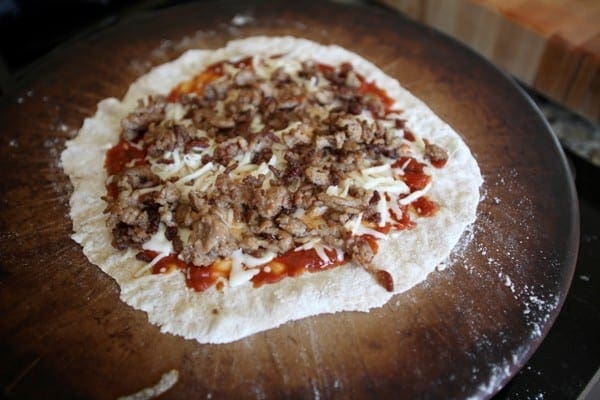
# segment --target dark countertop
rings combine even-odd
[[[567,150],[567,155],[572,165],[578,193],[581,219],[581,240],[578,260],[570,291],[556,322],[539,348],[528,362],[494,399],[576,399],[600,367],[600,250],[600,168]],[[168,2],[162,1],[145,1],[129,2],[126,6],[109,1],[73,1],[51,6],[20,1],[0,3],[0,88],[7,89],[15,83],[15,79],[26,66],[60,43],[89,30],[89,26],[98,27],[102,22],[126,13],[159,7]],[[5,40],[11,36],[26,38],[20,42],[9,42]],[[562,123],[562,129],[572,121],[570,116],[569,121]]]

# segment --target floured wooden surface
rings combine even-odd
[[[559,150],[542,119],[514,86],[486,63],[450,41],[384,10],[314,2],[295,4],[225,3],[196,3],[121,23],[48,58],[36,73],[25,78],[24,89],[0,107],[0,118],[5,134],[0,142],[0,170],[3,178],[0,199],[1,308],[0,339],[3,361],[0,365],[0,378],[7,395],[18,398],[119,398],[156,385],[166,371],[177,370],[180,378],[163,398],[353,397],[358,398],[487,398],[497,391],[525,362],[547,332],[559,310],[569,284],[577,250],[577,220],[572,185]],[[374,62],[432,108],[435,113],[461,133],[478,160],[484,180],[483,197],[472,237],[441,273],[433,272],[426,281],[369,313],[327,314],[295,321],[229,344],[209,346],[164,333],[148,322],[147,315],[122,303],[116,282],[90,264],[70,237],[72,227],[68,214],[69,184],[58,163],[61,150],[103,98],[124,96],[131,82],[154,66],[175,58],[186,48],[220,48],[231,39],[257,35],[297,35],[323,43],[334,42]]]

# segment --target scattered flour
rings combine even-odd
[[[519,277],[510,275],[502,270],[504,264],[521,265],[527,264],[527,254],[522,254],[523,239],[508,238],[500,234],[491,236],[488,232],[497,232],[491,213],[480,212],[477,221],[465,231],[460,241],[449,258],[437,267],[438,271],[442,271],[458,263],[462,264],[467,271],[480,277],[485,274],[496,279],[516,299],[523,305],[523,314],[531,330],[530,337],[535,338],[541,336],[552,311],[558,306],[560,298],[551,296],[545,299],[539,292],[543,287],[526,285],[518,288]],[[220,24],[217,30],[198,31],[175,42],[168,40],[161,41],[160,46],[151,52],[151,60],[133,60],[129,66],[140,75],[158,64],[170,59],[188,49],[197,47],[218,38],[225,32],[232,37],[240,36],[241,28],[257,23],[251,14],[240,13],[235,15],[228,24]],[[491,396],[509,375],[512,367],[521,364],[528,350],[520,347],[510,355],[508,360],[492,367],[486,382],[478,387],[470,399],[474,399]],[[486,202],[492,207],[505,206],[509,209],[509,202],[502,199],[501,195],[488,196],[487,184],[492,189],[500,187],[507,191],[518,190],[513,183],[518,174],[515,168],[500,172],[495,176],[484,177],[487,183],[482,194],[482,202]],[[166,379],[171,383],[165,391],[177,382],[178,376],[175,370],[164,375],[155,387],[143,390],[127,398],[141,399],[146,391],[155,390]],[[473,249],[487,260],[487,268],[471,265],[465,261],[466,254]],[[48,139],[43,144],[57,160],[64,144],[64,139]],[[518,236],[527,240],[537,235],[530,229],[534,224],[527,220],[519,221],[512,221],[523,232]],[[524,196],[515,207],[532,209],[531,201]],[[496,238],[490,243],[482,243],[475,240],[478,236],[484,234]],[[77,132],[60,122],[56,127],[57,131],[65,133],[70,131]],[[289,24],[289,21],[273,20],[269,22],[274,26]],[[299,29],[307,29],[306,25],[297,21],[294,26]],[[583,237],[584,241],[597,241],[597,237]],[[8,143],[13,147],[18,147],[18,142],[14,139]],[[25,97],[20,97],[15,100],[20,104],[26,101]],[[540,393],[533,398],[541,400],[545,397]],[[581,274],[580,279],[587,282],[589,277]],[[321,35],[326,36],[328,32],[322,31]],[[212,398],[212,394],[208,393],[207,398]]]
[[[514,169],[508,169],[493,175],[484,176],[484,182],[482,198],[476,222],[465,235],[447,262],[450,266],[462,264],[466,271],[479,281],[486,280],[491,287],[496,281],[499,288],[504,288],[521,308],[523,321],[528,330],[522,340],[522,346],[515,350],[502,361],[490,366],[489,374],[469,399],[487,398],[497,391],[510,377],[510,372],[522,365],[530,351],[531,344],[541,337],[549,328],[549,320],[560,303],[559,294],[551,294],[543,282],[553,286],[558,283],[552,280],[552,272],[559,269],[559,259],[556,254],[545,254],[543,250],[534,255],[530,254],[530,241],[535,240],[541,242],[545,234],[540,231],[534,219],[534,206],[531,198],[526,195],[526,190],[518,185],[518,172]],[[542,268],[549,272],[540,280],[531,280],[531,267]],[[506,201],[502,197],[502,193],[525,193],[516,204]],[[472,254],[474,259],[484,260],[485,265],[472,265]],[[536,393],[531,399],[544,399],[544,393]],[[486,338],[482,338],[482,347],[487,347]],[[584,275],[579,277],[586,282],[590,278]],[[475,376],[484,371],[476,371]],[[498,207],[502,207],[502,211],[498,212]],[[486,237],[487,241],[478,239]]]
[[[143,389],[133,394],[121,397],[119,397],[119,400],[144,400],[156,398],[170,389],[177,383],[179,376],[179,372],[176,370],[171,370],[164,374],[163,375],[157,384],[151,387]]]
[[[255,20],[253,16],[249,14],[237,14],[232,18],[231,23],[233,25],[239,27],[251,24],[255,22]]]

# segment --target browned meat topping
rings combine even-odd
[[[349,249],[350,253],[354,259],[363,265],[370,265],[372,260],[375,255],[375,252],[369,243],[369,241],[363,237],[358,237],[349,241]]]
[[[445,150],[426,141],[423,155],[414,155],[409,144],[415,139],[384,93],[359,75],[348,62],[335,67],[309,62],[274,67],[274,59],[256,59],[250,63],[226,63],[212,70],[221,72],[194,87],[174,92],[168,97],[150,97],[122,120],[121,139],[145,155],[141,158],[132,156],[108,179],[107,211],[115,247],[141,249],[164,225],[164,235],[180,258],[197,266],[207,266],[220,259],[227,259],[236,250],[259,258],[269,253],[282,254],[299,247],[315,246],[338,251],[370,269],[377,250],[370,242],[397,226],[406,226],[406,205],[401,202],[417,186],[408,179],[418,181],[424,170],[404,172],[408,162],[418,156],[419,162],[446,163],[448,156]],[[379,274],[375,279],[392,288],[391,276]],[[138,259],[150,261],[147,253],[139,252]]]
[[[425,141],[425,155],[427,159],[429,159],[434,166],[444,166],[448,159],[448,155],[446,151],[442,148],[434,144],[428,143],[430,142]]]
[[[122,120],[121,125],[123,138],[127,140],[133,140],[137,138],[139,134],[142,134],[148,130],[150,124],[161,122],[165,116],[164,111],[167,103],[165,97],[150,97],[146,103],[140,101],[137,109]]]

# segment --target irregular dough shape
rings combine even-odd
[[[366,311],[383,305],[395,294],[405,291],[423,280],[448,256],[468,225],[474,222],[482,180],[478,166],[466,145],[455,131],[434,114],[426,105],[400,86],[398,82],[358,55],[335,45],[325,46],[307,40],[291,37],[251,37],[229,42],[226,47],[216,50],[190,50],[176,60],[157,67],[133,83],[122,101],[112,98],[101,101],[94,116],[85,120],[76,138],[68,142],[62,157],[62,165],[75,187],[70,202],[75,241],[81,244],[88,259],[116,280],[121,289],[121,299],[128,304],[147,313],[149,321],[160,326],[161,331],[178,335],[204,343],[222,343],[234,341],[257,332],[277,327],[285,322],[323,313],[343,311]],[[188,288],[181,273],[133,276],[143,263],[135,259],[135,250],[119,252],[110,245],[112,236],[103,213],[106,204],[101,198],[105,193],[106,172],[103,166],[106,150],[118,143],[121,119],[135,108],[138,99],[153,94],[167,94],[177,83],[189,79],[214,62],[254,55],[273,55],[278,54],[302,60],[308,55],[316,61],[332,65],[351,62],[356,71],[385,90],[403,112],[407,127],[418,135],[447,149],[451,156],[445,167],[434,171],[429,197],[443,206],[433,218],[418,219],[416,228],[397,233],[395,238],[382,243],[373,264],[388,271],[395,281],[394,294],[385,290],[361,267],[351,264],[318,273],[311,273],[255,288],[250,284],[234,287],[225,286],[220,293],[213,287],[201,293]]]

